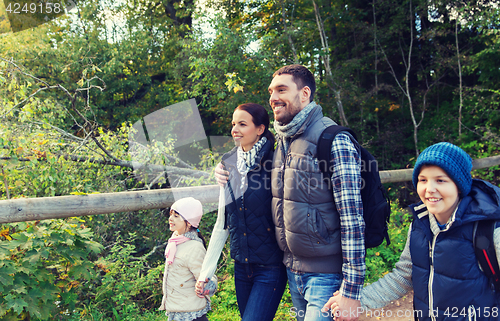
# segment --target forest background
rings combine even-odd
[[[327,116],[355,130],[361,143],[378,159],[380,170],[411,168],[419,152],[435,142],[448,141],[459,145],[475,159],[499,154],[500,35],[500,12],[496,1],[378,0],[365,1],[347,0],[212,0],[202,4],[192,0],[135,0],[131,1],[81,0],[71,12],[43,25],[12,33],[4,5],[0,2],[0,198],[8,199],[115,192],[214,184],[212,169],[225,149],[217,149],[213,139],[209,150],[202,144],[189,145],[189,150],[176,148],[176,130],[186,123],[167,123],[172,136],[148,137],[142,144],[133,138],[146,116],[173,104],[195,98],[206,137],[229,136],[232,111],[240,103],[255,102],[266,106],[272,119],[267,89],[274,71],[286,64],[301,63],[316,75],[318,85],[316,99]],[[0,225],[0,319],[5,320],[166,320],[157,309],[161,300],[161,279],[164,261],[162,251],[170,234],[164,209],[7,224]],[[403,249],[410,218],[404,208],[417,199],[410,183],[385,184],[392,203],[390,233],[392,243],[367,251],[367,282],[372,282],[390,270]],[[219,262],[220,291],[214,296],[210,320],[239,320],[232,276],[232,265],[226,248]],[[474,171],[474,176],[499,184],[498,167]],[[202,231],[208,240],[216,217],[208,203]],[[291,297],[284,295],[276,320],[290,320]],[[133,161],[143,164],[142,171],[133,166]]]

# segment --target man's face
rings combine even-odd
[[[293,76],[289,74],[283,74],[274,77],[268,89],[270,94],[269,104],[273,110],[275,120],[282,124],[289,124],[297,114],[309,103],[310,91],[309,87],[306,86],[299,90],[296,83],[293,80]]]

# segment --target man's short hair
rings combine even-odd
[[[315,80],[313,75],[308,68],[298,64],[293,64],[291,65],[283,66],[273,74],[273,78],[276,76],[284,74],[288,74],[292,75],[292,79],[296,84],[299,90],[306,86],[310,87],[311,93],[310,98],[310,102],[312,102],[315,94],[316,88]]]

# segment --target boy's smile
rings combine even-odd
[[[453,180],[440,167],[432,165],[424,165],[421,170],[418,176],[417,191],[420,198],[427,208],[430,213],[434,215],[437,220],[440,224],[445,224],[454,212],[460,199],[458,189]]]

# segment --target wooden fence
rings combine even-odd
[[[219,187],[215,185],[190,187],[171,189],[165,189],[97,194],[63,196],[51,197],[13,199],[0,201],[0,223],[7,223],[36,220],[50,219],[133,211],[164,208],[171,206],[175,199],[190,196],[196,197],[203,203],[214,203],[218,201]],[[380,171],[381,183],[412,181],[412,169],[406,169],[386,171]],[[473,170],[491,167],[500,164],[500,156],[494,156],[473,161]]]

